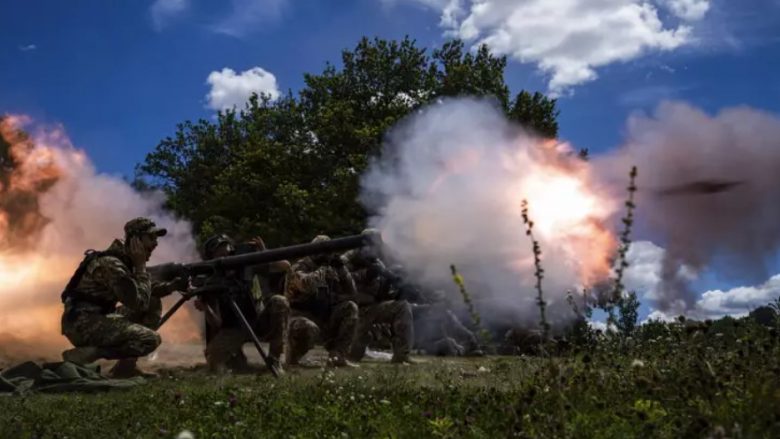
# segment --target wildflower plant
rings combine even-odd
[[[632,166],[629,176],[628,197],[624,204],[626,208],[626,215],[622,218],[623,230],[620,235],[620,243],[617,255],[613,287],[605,309],[608,315],[607,326],[618,328],[624,335],[628,335],[635,328],[639,303],[634,292],[624,295],[625,286],[623,282],[625,271],[630,265],[626,258],[631,242],[630,236],[634,220],[634,211],[636,207],[634,196],[637,189],[636,178],[638,174],[637,167]],[[620,318],[616,316],[614,310],[616,306],[620,313]]]
[[[469,292],[466,287],[464,278],[459,273],[455,265],[450,265],[451,274],[454,282],[457,286],[462,298],[471,318],[473,324],[476,329],[479,336],[484,344],[486,344],[490,342],[491,337],[488,331],[483,328],[481,322],[481,317],[475,308]]]
[[[526,228],[525,233],[531,239],[532,245],[532,249],[534,256],[534,265],[535,269],[534,273],[536,280],[535,287],[537,291],[537,302],[540,312],[540,325],[542,333],[542,339],[547,340],[550,327],[546,317],[546,304],[544,297],[542,286],[542,280],[544,276],[544,271],[541,264],[541,249],[539,243],[535,238],[533,234],[533,221],[529,218],[528,200],[523,200],[521,204],[522,210],[522,218]]]

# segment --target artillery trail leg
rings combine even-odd
[[[279,373],[276,368],[276,367],[265,352],[260,344],[260,341],[251,326],[247,320],[233,297],[229,297],[229,302],[233,310],[238,317],[244,329],[250,336],[257,350],[271,372],[275,377],[279,378]]]
[[[190,299],[190,296],[183,295],[162,317],[156,329],[159,329],[166,321],[170,319],[175,312],[186,302]]]

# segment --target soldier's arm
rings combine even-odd
[[[356,286],[353,278],[346,266],[342,266],[336,268],[339,277],[339,281],[341,289],[342,295],[339,299],[346,300],[356,300],[358,295]]]
[[[153,281],[151,288],[151,295],[155,297],[164,297],[169,295],[175,291],[186,291],[188,287],[188,279],[184,278],[178,278],[167,282]]]
[[[291,303],[302,303],[316,298],[317,288],[323,285],[322,279],[317,270],[310,272],[302,264],[296,263],[290,269],[287,273],[286,283],[287,287],[285,293],[286,296]]]
[[[134,272],[130,270],[118,259],[114,257],[108,256],[99,258],[92,264],[92,276],[109,290],[117,300],[132,310],[147,310],[149,305],[152,291],[150,276],[147,272]]]

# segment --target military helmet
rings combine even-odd
[[[224,234],[217,234],[219,235],[214,235],[208,238],[203,244],[201,253],[204,259],[211,259],[218,248],[224,244],[228,244],[234,246],[233,240],[228,236]]]
[[[326,235],[318,235],[310,242],[313,244],[328,241],[330,240],[330,237]]]
[[[160,237],[167,235],[167,229],[158,227],[151,219],[143,217],[138,217],[127,222],[124,227],[125,237],[138,236],[145,234],[151,234]]]

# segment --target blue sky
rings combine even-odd
[[[214,110],[208,107],[209,75],[228,67],[238,73],[257,67],[274,75],[279,90],[299,89],[304,72],[320,72],[327,61],[338,62],[342,48],[352,48],[362,36],[399,39],[408,34],[425,47],[439,46],[450,34],[464,37],[470,44],[489,40],[511,58],[505,76],[514,93],[522,89],[559,92],[561,137],[596,153],[620,145],[627,117],[634,112],[651,111],[661,99],[682,99],[713,114],[723,107],[746,105],[780,114],[780,0],[619,0],[595,3],[587,0],[485,0],[489,8],[472,8],[471,0],[235,0],[219,2],[200,0],[113,1],[81,0],[77,2],[0,0],[0,112],[25,113],[40,121],[62,123],[76,146],[86,150],[100,172],[130,176],[136,164],[164,137],[173,134],[176,124],[186,120],[212,117]],[[550,49],[547,44],[560,36],[571,37],[563,48]],[[701,286],[734,286],[709,275]]]

